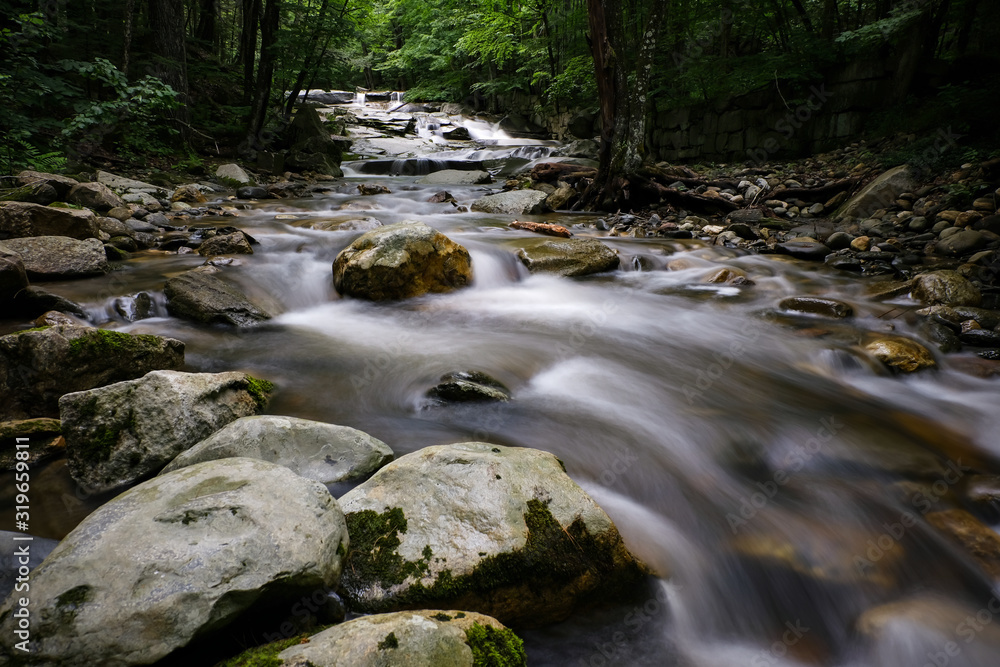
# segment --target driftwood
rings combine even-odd
[[[516,229],[520,229],[536,233],[559,237],[570,238],[572,235],[567,228],[559,225],[545,223],[541,223],[522,221],[509,222],[509,227]]]

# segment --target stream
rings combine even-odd
[[[1000,457],[1000,382],[967,372],[974,355],[938,355],[939,370],[895,376],[862,351],[861,342],[888,332],[919,338],[915,302],[904,296],[888,303],[872,298],[872,283],[822,265],[775,255],[753,255],[700,240],[608,237],[590,215],[553,213],[521,219],[565,225],[578,237],[600,238],[621,255],[621,268],[612,273],[575,279],[529,274],[513,253],[539,236],[507,227],[512,217],[465,212],[449,203],[426,203],[432,194],[446,189],[462,207],[500,185],[421,185],[418,176],[445,161],[482,161],[492,172],[549,158],[555,142],[511,139],[482,121],[418,115],[417,136],[396,137],[356,128],[354,150],[394,164],[387,175],[363,173],[369,160],[344,163],[346,176],[312,198],[255,201],[235,218],[200,218],[195,224],[239,226],[260,242],[252,256],[241,256],[224,272],[282,314],[261,326],[241,330],[198,326],[165,314],[163,280],[204,263],[203,256],[140,252],[107,277],[45,286],[88,307],[96,322],[124,331],[174,337],[186,342],[187,371],[244,370],[279,386],[266,412],[352,426],[385,441],[399,456],[430,445],[476,440],[547,450],[564,461],[568,472],[613,518],[631,550],[662,577],[627,603],[579,613],[559,625],[522,632],[531,665],[678,665],[698,667],[781,665],[979,666],[997,664],[1000,644],[994,583],[925,519],[929,512],[961,505],[972,463]],[[331,284],[331,262],[360,232],[306,228],[313,222],[363,217],[383,222],[423,221],[470,250],[475,277],[470,288],[401,302],[372,303],[338,297]],[[77,492],[61,461],[34,472],[36,535],[61,538],[101,501]],[[483,370],[511,388],[514,400],[498,404],[432,405],[424,395],[447,371]],[[852,305],[855,316],[841,321],[779,311],[777,303],[787,296],[829,296]],[[129,323],[112,309],[113,299],[141,291],[153,293],[155,317]],[[720,268],[743,271],[753,284],[739,286],[706,282]],[[474,142],[447,141],[440,136],[442,121],[466,125]],[[358,99],[354,113],[391,118],[405,115]],[[360,197],[359,183],[385,184],[392,193]]]

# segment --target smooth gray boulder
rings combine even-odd
[[[241,372],[209,373],[187,373],[176,371],[152,371],[139,379],[122,382],[91,390],[66,394],[59,399],[59,414],[67,447],[67,464],[72,477],[91,493],[110,490],[138,481],[155,473],[181,453],[236,419],[260,413],[265,406],[274,385]]]
[[[42,183],[48,185],[54,189],[58,197],[65,197],[73,187],[79,183],[77,179],[62,175],[30,170],[20,171],[16,178],[21,185],[29,185],[37,183]]]
[[[97,171],[97,182],[104,184],[113,190],[118,192],[139,193],[144,193],[161,197],[167,196],[168,190],[165,188],[137,180],[119,176],[105,171]]]
[[[89,277],[106,273],[110,270],[105,250],[101,241],[95,238],[78,240],[62,236],[39,236],[37,237],[8,239],[0,243],[0,251],[15,253],[21,257],[28,277],[32,280],[54,280]]]
[[[478,613],[461,611],[419,610],[359,617],[310,636],[308,643],[293,646],[277,654],[281,665],[310,665],[314,667],[383,667],[390,665],[413,667],[468,667],[503,664],[512,667],[526,664],[523,642],[512,632],[495,619]],[[485,661],[486,656],[493,656],[494,662]]]
[[[475,170],[471,171],[447,169],[430,173],[415,180],[417,184],[468,185],[492,183],[492,178],[488,172]]]
[[[274,316],[264,308],[250,300],[236,285],[217,276],[219,271],[216,267],[204,266],[186,272],[166,281],[164,288],[164,293],[167,299],[166,309],[174,316],[206,324],[223,324],[237,326],[249,326],[272,318]]]
[[[219,165],[216,170],[216,177],[219,181],[228,186],[234,188],[254,185],[254,181],[250,177],[240,166],[234,163],[226,163],[228,164]]]
[[[138,335],[83,326],[61,325],[9,334],[0,338],[0,420],[39,417],[58,417],[58,400],[65,393],[81,391],[143,376],[150,371],[180,369],[184,363],[184,343],[178,340],[152,335]]]
[[[543,212],[545,208],[545,202],[548,196],[546,193],[533,190],[513,190],[483,197],[474,201],[471,205],[471,210],[492,214],[512,215],[516,216]]]
[[[906,165],[901,165],[885,172],[866,185],[860,192],[850,199],[834,213],[833,218],[838,219],[847,217],[860,218],[866,218],[872,215],[877,210],[890,207],[902,193],[913,190],[917,186],[918,180],[914,169]]]
[[[582,276],[612,270],[618,267],[620,262],[618,255],[608,246],[594,239],[567,239],[565,240],[525,240],[525,246],[517,251],[517,256],[531,273],[552,273],[568,277]]]
[[[198,249],[199,254],[203,256],[210,256],[230,254],[254,254],[248,237],[243,231],[237,231],[230,234],[213,236],[202,243]]]
[[[914,279],[911,293],[914,298],[930,305],[961,306],[977,306],[981,303],[982,297],[980,290],[962,275],[952,270],[940,270],[919,275]]]
[[[97,238],[98,228],[94,212],[88,209],[75,209],[55,207],[23,202],[0,202],[0,239],[6,239],[45,236],[64,236],[77,239]]]
[[[69,202],[97,211],[107,211],[124,205],[123,200],[105,184],[98,182],[80,183],[72,187],[67,197]]]
[[[290,606],[301,595],[337,585],[348,542],[344,519],[336,501],[322,485],[264,461],[238,458],[202,463],[147,482],[124,493],[93,512],[58,545],[31,577],[31,653],[16,653],[25,664],[58,667],[89,665],[116,667],[153,664],[194,640],[226,627],[259,602]],[[13,596],[0,609],[0,644],[11,655],[16,638]]]
[[[233,457],[244,457],[265,460],[288,468],[302,476],[326,484],[359,480],[367,477],[393,459],[393,452],[386,444],[361,431],[348,427],[291,417],[267,415],[244,417],[229,424],[175,458],[160,474],[205,461]]]
[[[469,285],[472,281],[471,259],[467,250],[436,230],[422,223],[409,223],[405,222],[381,227],[364,234],[339,253],[333,264],[333,280],[335,289],[341,294],[376,301],[410,298],[429,293],[449,292]]]
[[[508,625],[542,625],[566,618],[575,608],[598,598],[614,598],[631,589],[643,576],[643,569],[628,551],[610,518],[565,472],[560,461],[548,452],[474,442],[428,447],[390,462],[370,479],[341,498],[352,542],[342,586],[352,608],[370,613],[429,607],[465,609],[487,614]]]

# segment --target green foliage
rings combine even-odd
[[[277,641],[258,647],[250,648],[239,655],[221,663],[216,667],[280,667],[283,661],[276,656],[284,650],[300,643],[308,635],[302,635],[291,638]]]
[[[563,70],[550,80],[545,93],[546,101],[553,103],[560,103],[570,107],[592,106],[597,99],[597,92],[593,60],[589,55],[573,57],[567,62]]]

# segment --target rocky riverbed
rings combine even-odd
[[[595,215],[571,211],[593,171],[586,140],[572,146],[508,133],[450,110],[397,109],[387,103],[323,108],[300,121],[282,155],[296,170],[271,175],[224,163],[199,180],[162,185],[101,171],[75,178],[34,172],[17,174],[0,205],[0,424],[4,529],[14,527],[15,474],[30,471],[34,553],[27,653],[19,649],[16,593],[0,609],[0,648],[19,664],[340,664],[729,664],[904,665],[962,639],[961,618],[989,604],[1000,561],[996,433],[1000,366],[998,165],[987,161],[933,174],[905,166],[882,172],[863,165],[863,144],[798,163],[694,171],[660,165],[673,178],[660,203],[638,214]],[[985,625],[949,664],[985,665],[1000,643]],[[17,437],[30,438],[30,458],[18,469]]]

